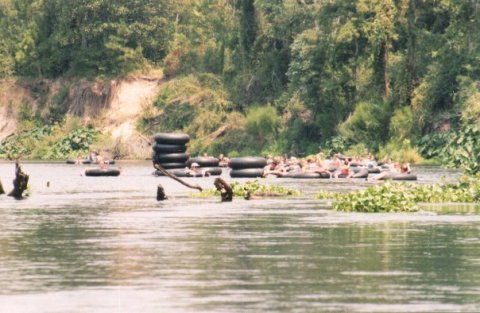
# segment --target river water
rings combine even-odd
[[[302,189],[305,195],[297,199],[235,200],[231,203],[220,203],[218,199],[193,199],[189,197],[190,190],[167,178],[152,177],[152,166],[148,162],[122,163],[125,172],[119,177],[86,177],[81,175],[83,166],[48,163],[25,163],[22,168],[31,176],[30,198],[19,201],[0,195],[0,312],[277,312],[480,312],[480,212],[477,207],[465,206],[460,210],[447,206],[438,212],[383,214],[346,213],[333,211],[325,201],[312,200],[312,195],[320,189],[347,190],[365,187],[369,182],[265,179],[265,183],[277,183]],[[436,168],[419,168],[417,172],[422,183],[458,177],[460,173]],[[8,192],[14,175],[14,164],[0,162],[0,178]],[[170,199],[163,202],[156,202],[156,185],[161,183]],[[205,187],[213,187],[213,178],[192,179]]]

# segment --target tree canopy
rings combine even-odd
[[[425,136],[439,131],[441,125],[447,125],[451,129],[465,129],[465,125],[478,122],[480,111],[478,102],[480,91],[480,1],[430,0],[336,0],[330,1],[308,0],[124,0],[115,1],[99,0],[62,1],[57,0],[0,0],[0,77],[16,76],[41,77],[117,75],[152,66],[162,67],[169,80],[208,73],[217,77],[233,112],[252,115],[258,107],[265,106],[279,123],[268,137],[272,141],[282,138],[274,144],[280,152],[297,151],[310,154],[340,135],[352,144],[359,144],[374,151],[387,151],[381,147],[393,146],[412,148]]]

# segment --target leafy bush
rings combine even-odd
[[[390,133],[391,138],[394,138],[400,140],[408,139],[414,137],[418,131],[411,107],[405,106],[406,107],[397,108],[394,112],[391,118],[390,123]]]
[[[474,121],[478,121],[480,118],[480,85],[478,81],[474,81],[469,77],[463,77],[461,76],[457,78],[461,81],[460,87],[461,86],[460,90],[457,94],[456,104],[457,106],[456,110],[461,113],[462,120],[465,122]]]
[[[95,141],[97,135],[97,131],[91,126],[80,128],[68,134],[52,145],[51,149],[48,149],[44,157],[46,159],[61,159],[69,156],[74,157],[79,154],[84,154],[88,152],[91,144]]]
[[[271,106],[266,106],[262,107],[255,107],[248,110],[246,118],[246,128],[247,132],[257,140],[262,145],[266,142],[275,138],[278,133],[279,126],[281,121],[279,117],[275,108]]]
[[[14,159],[19,158],[28,157],[36,146],[45,138],[53,133],[57,126],[47,125],[46,126],[36,127],[29,130],[25,130],[21,132],[17,135],[7,137],[4,141],[0,142],[0,158],[7,159]]]
[[[0,158],[4,158],[13,159],[17,158],[38,159],[64,159],[70,157],[75,157],[79,154],[83,154],[88,152],[91,145],[96,141],[98,133],[92,126],[84,127],[74,121],[68,121],[60,125],[58,124],[30,128],[32,129],[22,131],[17,135],[9,137],[0,143]]]
[[[477,123],[472,121],[464,125],[458,130],[454,132],[442,133],[435,133],[424,136],[418,141],[417,145],[420,153],[429,158],[436,158],[441,159],[444,164],[450,167],[463,169],[470,174],[476,174],[480,172],[480,127]]]
[[[358,156],[360,157],[365,156],[368,154],[368,150],[366,146],[362,143],[358,143],[356,144],[351,146],[346,150],[342,153],[345,154],[347,156]]]
[[[444,158],[448,166],[463,169],[470,174],[476,174],[480,172],[480,125],[473,122],[462,126],[461,130],[453,134],[448,139],[446,146]]]
[[[320,147],[320,150],[327,156],[331,156],[335,154],[342,153],[347,150],[350,146],[351,145],[350,141],[346,138],[342,136],[338,135],[333,137],[326,141],[324,145]]]
[[[346,121],[339,125],[339,131],[342,136],[356,143],[363,143],[374,150],[385,140],[387,134],[388,108],[387,104],[383,103],[360,102],[353,113]]]
[[[405,163],[421,163],[423,159],[420,155],[411,144],[410,140],[405,139],[403,140],[392,140],[385,145],[381,147],[378,153],[378,158],[382,160],[390,159],[393,160]]]
[[[417,141],[416,146],[418,152],[424,157],[429,159],[436,158],[442,159],[445,157],[446,149],[447,144],[453,134],[451,133],[440,132],[438,133],[434,133],[428,134],[424,136]]]

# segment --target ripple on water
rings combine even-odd
[[[167,179],[152,177],[149,163],[125,164],[126,173],[118,178],[91,179],[80,175],[80,167],[57,164],[25,164],[24,168],[32,177],[32,196],[22,202],[0,197],[0,265],[0,312],[246,312],[287,312],[300,311],[323,312],[474,312],[479,311],[480,251],[478,246],[480,223],[479,214],[468,212],[462,215],[425,212],[409,214],[367,214],[335,212],[323,201],[309,200],[318,189],[343,190],[368,186],[369,182],[328,181],[262,180],[302,189],[306,195],[300,199],[273,199],[258,201],[235,200],[231,203],[220,203],[218,199],[193,199],[186,188]],[[424,168],[424,181],[432,181],[445,174],[452,176],[456,173]],[[162,203],[155,200],[156,187],[160,182],[171,199]],[[193,180],[205,187],[212,187],[213,179]],[[0,169],[2,174],[12,170],[12,164],[2,163]]]

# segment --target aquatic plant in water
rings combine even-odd
[[[244,184],[235,181],[230,184],[232,188],[234,197],[246,197],[247,195],[256,196],[276,197],[299,196],[302,194],[299,190],[277,185],[265,184],[261,184],[258,179],[252,181],[248,181]],[[211,189],[207,189],[201,192],[193,193],[189,195],[192,197],[202,198],[215,197],[220,197],[220,192],[213,188]]]
[[[364,190],[348,193],[341,193],[322,191],[315,195],[315,199],[334,199],[333,208],[340,211],[363,212],[409,212],[418,211],[418,203],[476,203],[480,202],[480,177],[463,177],[456,183],[441,183],[429,185],[417,185],[406,183],[385,182],[384,184],[371,187]]]

